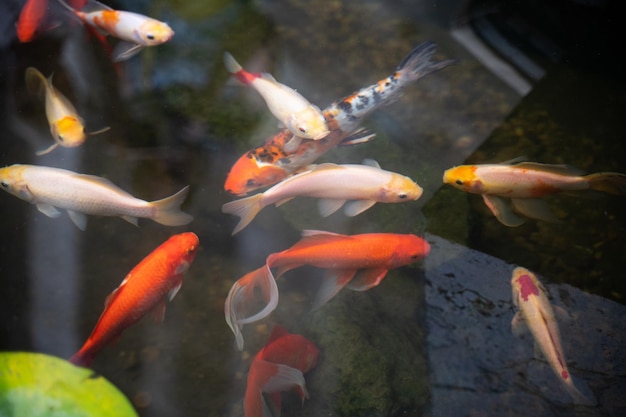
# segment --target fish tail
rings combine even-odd
[[[86,350],[82,347],[80,350],[68,359],[68,361],[77,366],[90,367],[95,357],[95,354]]]
[[[189,186],[186,186],[174,195],[163,199],[151,202],[151,205],[156,208],[156,214],[151,218],[156,222],[168,226],[178,226],[188,224],[193,220],[193,216],[190,215],[181,211],[180,207],[184,201],[189,191]]]
[[[424,42],[411,51],[400,64],[397,68],[397,72],[403,73],[403,76],[412,80],[416,80],[429,74],[442,69],[456,62],[455,60],[447,60],[435,62],[430,60],[436,51],[437,47],[434,42]]]
[[[222,207],[222,212],[240,217],[240,221],[232,232],[232,236],[237,233],[248,225],[263,207],[261,203],[262,193],[260,193],[249,197],[225,203]]]
[[[228,72],[238,80],[244,84],[248,85],[252,83],[256,77],[244,70],[243,68],[235,59],[230,53],[226,52],[224,54],[224,63]]]
[[[607,173],[598,173],[585,176],[589,183],[590,189],[616,195],[626,196],[626,175],[618,173],[605,172]]]
[[[262,267],[245,275],[234,283],[230,290],[225,302],[224,309],[226,322],[233,332],[235,336],[237,348],[241,351],[244,345],[243,336],[241,330],[244,324],[255,322],[267,317],[277,306],[279,297],[278,289],[275,280],[267,264]],[[246,312],[246,308],[253,300],[255,288],[260,288],[262,297],[267,304],[263,309],[249,317],[245,317]]]

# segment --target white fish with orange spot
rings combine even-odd
[[[63,0],[59,0],[60,3],[86,23],[97,29],[100,34],[112,36],[122,41],[115,48],[113,55],[113,62],[119,62],[131,58],[145,47],[158,45],[168,42],[174,36],[174,32],[167,23],[133,12],[115,10],[95,0],[88,0],[86,5],[81,10],[77,10],[66,4]]]
[[[148,218],[158,223],[169,226],[185,225],[193,220],[192,216],[181,211],[180,207],[188,193],[188,186],[171,196],[161,200],[149,202],[136,198],[118,187],[107,179],[95,176],[79,174],[71,171],[49,167],[17,164],[0,169],[0,188],[9,193],[36,206],[39,211],[52,218],[56,218],[61,214],[56,208],[65,209],[73,222],[80,230],[86,230],[86,214],[105,216],[118,216],[137,226],[137,218]]]
[[[222,212],[239,216],[241,220],[234,230],[233,235],[238,232],[251,222],[260,210],[272,204],[280,205],[297,196],[302,196],[320,198],[318,206],[322,216],[326,217],[345,205],[344,212],[347,216],[355,216],[368,209],[378,202],[391,203],[416,200],[422,195],[423,189],[407,176],[381,169],[377,162],[372,160],[366,160],[364,165],[356,165],[350,164],[340,165],[329,163],[317,165],[309,170],[288,178],[265,191],[252,196],[227,203],[222,206]]]
[[[107,127],[94,132],[87,133],[85,130],[83,119],[79,116],[75,108],[69,100],[52,85],[52,75],[47,80],[40,71],[32,67],[26,69],[25,78],[27,89],[32,92],[44,93],[45,99],[45,110],[51,133],[56,143],[44,150],[36,152],[37,155],[44,155],[54,150],[59,146],[68,147],[76,147],[83,144],[87,135],[93,135],[107,131],[109,128]]]
[[[595,405],[595,400],[586,397],[575,387],[564,357],[559,328],[551,305],[548,299],[546,290],[533,273],[524,268],[518,267],[513,272],[511,281],[513,302],[519,309],[512,321],[512,329],[515,334],[521,334],[524,322],[530,331],[543,354],[557,376],[576,403],[587,405]]]
[[[462,165],[445,170],[443,182],[461,190],[482,196],[486,205],[500,222],[508,226],[519,226],[525,221],[515,213],[534,219],[549,221],[558,221],[541,197],[560,192],[598,191],[618,195],[626,196],[626,175],[620,173],[604,172],[581,176],[579,172],[565,165],[553,165],[529,162],[513,164],[503,164]],[[502,198],[511,198],[511,208]]]
[[[294,150],[298,148],[302,138],[317,140],[323,139],[330,133],[325,119],[320,109],[311,103],[295,90],[276,81],[269,73],[251,73],[242,68],[230,53],[226,52],[224,58],[226,68],[234,77],[244,84],[252,86],[264,99],[270,111],[294,136],[284,145],[287,150]]]

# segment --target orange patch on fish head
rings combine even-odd
[[[65,116],[51,124],[51,132],[56,141],[63,147],[73,147],[80,146],[85,141],[86,135],[84,127],[81,121],[77,118],[73,116]]]
[[[539,284],[536,278],[531,272],[524,268],[518,267],[513,272],[512,283],[515,293],[520,296],[523,301],[528,301],[530,296],[538,296],[540,292]]]
[[[287,177],[287,172],[283,169],[270,164],[266,164],[258,161],[253,153],[248,152],[239,159],[233,166],[230,171],[224,184],[224,188],[228,193],[236,195],[244,195],[254,190],[270,185],[272,185]]]
[[[392,180],[383,188],[382,188],[378,194],[379,201],[388,202],[392,202],[413,201],[419,199],[423,193],[423,189],[421,187],[408,177],[401,175],[393,174]]]
[[[398,240],[396,249],[390,264],[390,268],[395,268],[407,265],[419,261],[428,255],[430,251],[430,246],[427,241],[417,236],[410,234],[399,234],[401,235],[396,235]]]
[[[444,172],[443,181],[445,183],[467,192],[481,194],[484,190],[483,184],[476,174],[477,167],[473,165],[463,165],[448,169]]]
[[[137,28],[135,35],[139,37],[138,41],[143,45],[152,46],[161,44],[169,41],[174,35],[174,31],[165,23],[153,19],[149,19]]]

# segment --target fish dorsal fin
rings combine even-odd
[[[106,298],[104,303],[105,307],[106,308],[113,302],[118,295],[120,291],[128,281],[130,278],[130,274],[124,278],[124,279],[120,285],[109,294]]]
[[[272,331],[266,343],[266,346],[279,339],[289,334],[289,332],[283,327],[278,324],[275,324],[272,329]]]
[[[321,236],[346,236],[340,234],[326,231],[311,229],[304,229],[306,230],[302,230],[301,235],[304,239],[304,237]]]
[[[80,11],[84,13],[89,13],[108,10],[106,11],[111,11],[115,10],[110,7],[95,0],[89,0]]]
[[[583,172],[577,168],[562,164],[545,164],[533,162],[522,162],[514,165],[512,165],[516,168],[529,169],[551,173],[555,174],[566,175],[575,175],[577,176],[583,174]]]
[[[364,165],[381,169],[380,165],[379,164],[376,160],[368,158],[364,159],[362,162],[363,166]]]
[[[279,84],[278,83],[274,77],[271,74],[267,73],[254,73],[254,75],[256,75],[260,78],[269,82],[271,82],[277,84]]]
[[[331,163],[321,163],[323,164],[318,164],[312,167],[309,172],[323,171],[328,170],[344,169],[346,168],[342,166],[337,164]]]
[[[134,198],[131,194],[125,191],[120,188],[115,184],[109,180],[105,178],[93,175],[83,174],[75,174],[74,176],[84,181],[90,182],[95,185],[108,188],[118,193],[126,194],[124,195]]]

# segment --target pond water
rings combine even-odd
[[[626,146],[622,140],[626,98],[612,1],[559,1],[547,6],[540,2],[372,1],[116,1],[111,7],[146,14],[167,22],[177,33],[169,43],[145,49],[129,61],[113,64],[104,47],[79,24],[59,25],[28,44],[16,41],[14,27],[22,2],[13,0],[1,4],[0,107],[4,130],[0,165],[36,164],[105,177],[137,197],[153,201],[190,186],[183,210],[195,217],[187,226],[167,227],[141,218],[137,228],[118,218],[90,216],[84,233],[65,214],[53,220],[23,201],[3,192],[0,222],[0,350],[42,352],[68,359],[84,343],[102,311],[104,299],[136,264],[172,234],[191,230],[200,238],[200,249],[161,325],[146,319],[125,331],[117,344],[102,349],[92,366],[127,394],[141,416],[243,416],[242,402],[250,360],[264,344],[275,322],[310,339],[321,350],[318,366],[305,377],[310,397],[302,404],[296,394],[283,394],[283,416],[528,415],[624,415],[624,339],[620,322],[626,289],[621,259],[626,256],[626,199],[614,196],[583,198],[561,194],[548,200],[561,223],[530,221],[514,229],[498,223],[478,197],[441,184],[443,170],[463,163],[503,162],[520,156],[535,162],[572,165],[586,172],[626,172]],[[409,176],[425,189],[418,202],[377,205],[357,217],[319,217],[314,199],[298,198],[278,208],[267,207],[241,232],[231,237],[237,218],[221,213],[221,206],[234,198],[224,191],[225,178],[236,159],[278,131],[277,123],[257,93],[233,81],[222,64],[223,51],[230,51],[248,70],[267,71],[321,107],[388,76],[415,45],[428,40],[438,44],[437,60],[456,59],[456,64],[409,85],[396,102],[373,113],[363,124],[377,135],[365,144],[330,149],[319,161],[357,164],[369,157],[385,168]],[[379,286],[363,293],[345,290],[316,312],[309,311],[322,273],[314,268],[297,269],[279,279],[280,303],[269,319],[244,327],[245,349],[239,353],[224,318],[224,301],[234,281],[263,264],[268,255],[293,246],[304,228],[351,234],[374,232],[413,233],[433,240],[433,260],[393,270]],[[512,264],[533,269],[581,325],[564,324],[565,349],[573,374],[586,381],[599,406],[588,407],[573,405],[544,361],[533,359],[531,339],[515,339],[508,326],[513,314],[508,286]],[[30,65],[54,77],[54,84],[77,106],[90,132],[110,125],[110,131],[88,138],[80,148],[59,148],[43,157],[34,153],[52,144],[42,100],[27,91],[23,75]],[[455,326],[438,321],[438,317],[463,317],[477,302],[496,305]],[[486,359],[476,355],[484,341],[489,371],[479,387],[468,383],[473,369],[483,369]],[[485,279],[501,280],[488,289],[464,262],[481,264]],[[527,363],[533,370],[535,391],[523,387]],[[459,250],[478,250],[488,259],[461,256]],[[462,326],[471,326],[480,341],[465,339]],[[480,46],[500,46],[500,52],[486,56]],[[457,280],[449,286],[446,279],[451,261]],[[461,395],[446,405],[450,392],[472,393],[472,398]],[[462,360],[446,363],[445,355],[465,355]],[[527,60],[510,51],[525,50]],[[466,292],[461,273],[468,270]],[[456,350],[435,350],[450,343]],[[436,298],[450,290],[455,296]]]

